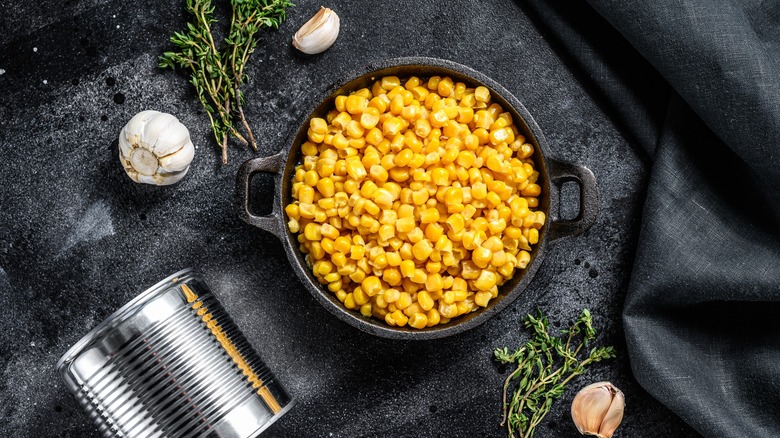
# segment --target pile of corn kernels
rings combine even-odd
[[[389,326],[424,328],[447,323],[452,319],[487,306],[499,294],[498,287],[512,277],[516,269],[526,269],[546,216],[538,209],[541,190],[532,158],[535,149],[520,134],[509,113],[491,99],[490,91],[484,86],[472,88],[449,77],[420,78],[387,76],[376,80],[372,87],[335,97],[335,108],[324,118],[311,118],[306,142],[301,146],[303,161],[296,169],[292,187],[293,202],[285,207],[288,229],[297,235],[301,250],[315,277],[333,293],[345,307],[385,321]]]

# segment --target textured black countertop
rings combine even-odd
[[[267,32],[250,61],[246,111],[261,147],[258,153],[232,146],[229,165],[221,164],[207,121],[184,75],[157,68],[157,57],[169,47],[168,36],[185,25],[183,2],[93,0],[0,3],[0,305],[5,326],[0,335],[0,437],[97,436],[96,429],[54,372],[56,360],[90,329],[145,288],[185,266],[201,272],[253,345],[297,400],[297,405],[262,436],[502,436],[500,390],[506,372],[493,364],[492,350],[503,345],[513,347],[527,340],[521,317],[539,308],[563,325],[574,319],[583,307],[591,309],[603,343],[616,346],[619,359],[596,366],[573,386],[609,379],[627,395],[626,415],[617,437],[693,436],[697,434],[644,391],[633,378],[622,333],[621,309],[631,269],[645,189],[647,160],[600,107],[598,92],[590,92],[523,2],[463,0],[440,2],[338,0],[326,5],[340,13],[342,30],[334,47],[320,55],[306,58],[290,47],[292,35],[321,5],[300,0],[278,31]],[[422,342],[404,342],[372,337],[340,321],[316,303],[292,271],[278,239],[238,220],[233,204],[236,170],[244,160],[278,152],[302,112],[348,72],[375,60],[400,56],[429,56],[449,59],[475,68],[500,83],[522,101],[545,133],[555,157],[587,166],[597,175],[601,197],[598,221],[587,233],[552,244],[524,297],[480,327],[449,338]],[[117,139],[120,129],[134,114],[147,108],[172,113],[188,127],[198,151],[188,175],[179,184],[164,188],[133,184],[125,175],[118,161]],[[574,388],[556,404],[538,432],[539,437],[578,436],[568,414]],[[576,197],[566,190],[564,214],[576,211]],[[267,179],[254,185],[260,199],[271,191]]]

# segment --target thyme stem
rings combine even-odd
[[[499,363],[515,364],[516,368],[504,381],[502,401],[503,413],[502,426],[506,425],[508,437],[532,438],[536,429],[550,410],[555,400],[561,396],[572,379],[586,372],[586,367],[599,361],[616,357],[614,347],[605,347],[593,348],[584,358],[579,358],[580,354],[596,336],[589,310],[585,308],[576,321],[562,333],[568,336],[559,338],[550,335],[548,319],[539,312],[537,316],[527,315],[524,322],[525,327],[532,330],[532,338],[524,345],[512,353],[505,347],[494,351],[494,357]]]
[[[198,99],[208,115],[214,136],[221,151],[222,161],[226,164],[228,160],[227,146],[229,137],[233,137],[243,144],[251,143],[253,150],[257,151],[257,144],[244,111],[244,96],[240,88],[246,81],[245,67],[259,40],[259,32],[266,28],[277,29],[286,18],[286,9],[295,5],[288,0],[230,0],[231,8],[229,32],[220,45],[217,44],[213,25],[216,21],[212,0],[186,0],[186,10],[193,17],[184,31],[174,32],[170,39],[177,51],[166,52],[158,59],[161,68],[188,68],[190,72],[190,82],[195,88]],[[249,140],[236,129],[235,119],[239,121]]]

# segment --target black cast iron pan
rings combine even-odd
[[[598,193],[596,180],[592,172],[584,166],[557,160],[551,157],[550,150],[541,130],[531,115],[518,99],[498,83],[471,68],[448,60],[420,57],[410,57],[385,60],[370,64],[349,76],[348,80],[327,90],[314,109],[305,113],[294,132],[277,155],[251,159],[243,163],[237,174],[236,206],[239,217],[246,222],[274,235],[280,239],[293,269],[299,278],[316,299],[335,316],[363,331],[386,338],[423,340],[446,337],[476,327],[501,311],[521,295],[540,266],[549,244],[558,239],[583,233],[595,222],[598,211]],[[472,87],[482,85],[488,88],[494,101],[510,112],[517,127],[535,149],[534,158],[535,168],[541,173],[537,183],[543,188],[538,209],[547,214],[547,223],[542,227],[538,244],[533,247],[531,260],[526,269],[516,271],[512,279],[500,287],[498,298],[491,300],[486,308],[452,319],[450,323],[420,330],[406,327],[392,327],[377,319],[363,317],[359,312],[347,309],[336,297],[316,280],[298,247],[297,239],[287,228],[284,207],[292,202],[291,187],[295,168],[302,160],[300,146],[306,141],[309,121],[312,117],[324,117],[334,106],[335,96],[371,86],[374,79],[393,74],[403,79],[412,75],[424,78],[435,76],[449,76]],[[257,216],[250,211],[250,183],[252,176],[259,172],[274,174],[274,196],[272,213],[266,216]],[[572,220],[558,219],[559,185],[567,181],[578,183],[580,195],[578,216]]]

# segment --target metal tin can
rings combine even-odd
[[[258,435],[293,406],[293,401],[240,331],[204,281],[189,268],[170,276],[145,291],[107,318],[73,346],[57,363],[57,369],[65,383],[105,436],[134,437],[217,437],[250,438]]]

